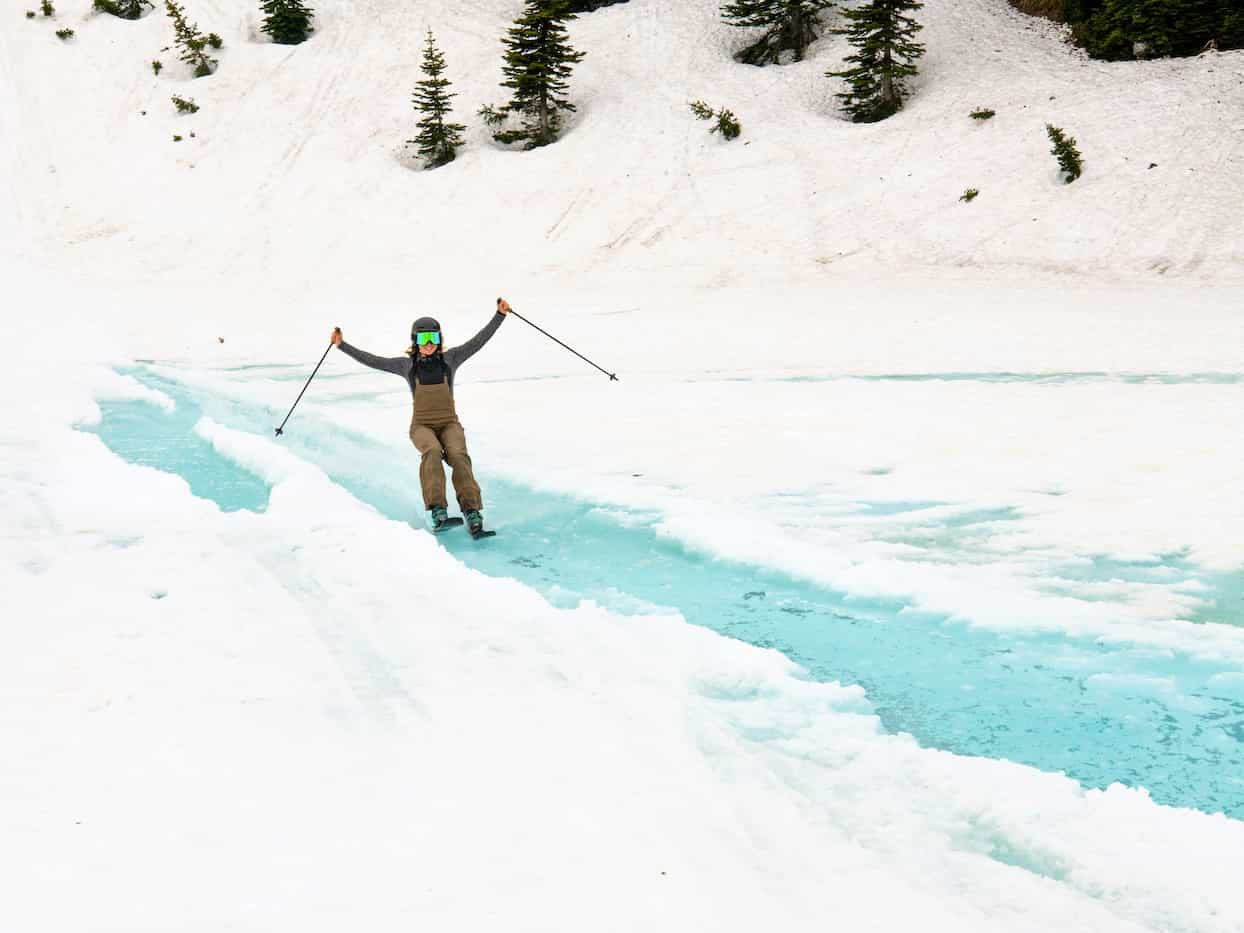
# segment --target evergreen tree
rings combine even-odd
[[[1219,33],[1220,37],[1220,49],[1239,49],[1244,48],[1244,8],[1236,11],[1225,14]]]
[[[570,46],[565,23],[578,17],[570,11],[568,0],[525,0],[524,12],[516,21],[503,40],[505,51],[502,86],[512,90],[511,100],[501,108],[484,107],[480,112],[488,124],[497,128],[494,138],[503,143],[525,141],[528,149],[548,145],[556,140],[560,132],[562,111],[574,111],[575,107],[565,96],[572,67],[585,56]],[[517,115],[523,123],[520,129],[500,129],[506,118]]]
[[[745,64],[760,65],[779,62],[783,52],[792,51],[795,61],[802,61],[807,46],[817,39],[821,12],[833,5],[836,0],[729,0],[721,9],[723,20],[738,27],[766,27],[766,32],[755,42],[736,54],[737,59]]]
[[[273,42],[279,44],[299,44],[305,41],[313,30],[311,24],[314,11],[305,6],[302,0],[262,0],[261,7],[265,15],[261,30],[272,38]]]
[[[569,0],[568,6],[571,11],[577,13],[593,11],[608,6],[626,2],[628,0]]]
[[[827,76],[846,78],[850,89],[837,95],[855,123],[875,122],[888,118],[901,109],[906,91],[906,79],[917,74],[916,60],[924,53],[924,47],[913,39],[923,27],[910,15],[924,6],[920,0],[867,0],[861,7],[841,12],[849,24],[846,28],[835,30],[836,34],[846,35],[856,51],[845,60],[855,66],[842,71],[829,72]]]
[[[179,59],[193,67],[195,77],[207,76],[213,73],[217,60],[207,55],[205,49],[210,44],[215,48],[220,48],[220,39],[214,34],[203,36],[199,31],[197,25],[188,23],[185,17],[184,8],[172,0],[165,0],[165,8],[174,25],[175,33],[175,43],[180,50]]]
[[[94,0],[93,5],[95,9],[124,19],[135,20],[141,17],[144,7],[150,8],[154,5],[148,0]]]
[[[443,77],[446,60],[437,47],[432,32],[428,30],[421,71],[427,78],[418,82],[413,101],[417,109],[424,115],[417,125],[420,131],[416,138],[407,142],[418,147],[418,152],[427,167],[439,167],[454,160],[457,150],[463,143],[462,134],[465,129],[463,125],[444,122],[451,110],[450,99],[457,95],[449,91],[452,82]]]
[[[1073,35],[1093,56],[1110,59],[1124,59],[1195,54],[1212,44],[1223,50],[1244,46],[1244,15],[1239,0],[1064,0],[1064,19],[1073,26]]]

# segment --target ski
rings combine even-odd
[[[481,527],[477,529],[468,528],[468,532],[474,540],[478,540],[494,536],[498,533],[494,530],[486,530]]]

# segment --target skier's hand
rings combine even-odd
[[[497,303],[497,311],[504,315],[509,313],[512,309],[508,302],[503,298],[498,298]]]
[[[342,343],[343,337],[342,331],[339,327],[335,327],[332,332],[331,338],[330,339],[333,346],[338,346]]]

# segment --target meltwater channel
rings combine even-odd
[[[1062,771],[1092,788],[1116,782],[1147,788],[1156,801],[1244,818],[1244,695],[1235,669],[1191,656],[1047,633],[998,633],[908,611],[900,603],[858,598],[765,569],[722,561],[687,549],[655,532],[657,516],[602,507],[568,497],[537,492],[486,474],[481,475],[500,536],[479,543],[453,531],[439,540],[463,562],[488,574],[518,578],[561,606],[589,598],[620,613],[645,612],[655,606],[675,608],[690,622],[756,645],[781,650],[816,679],[862,685],[886,730],[910,733],[924,745],[963,754],[1015,760],[1048,771]],[[139,368],[128,373],[176,400],[173,413],[142,401],[101,402],[102,422],[91,429],[119,456],[185,477],[195,495],[214,500],[223,510],[264,510],[269,490],[264,481],[218,453],[192,430],[202,414],[238,430],[270,435],[272,413],[254,405],[211,395]],[[421,523],[414,454],[394,450],[300,411],[301,428],[282,437],[283,447],[321,467],[333,480],[390,517]]]

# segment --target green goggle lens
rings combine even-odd
[[[418,332],[415,336],[415,341],[418,346],[423,346],[429,344],[440,345],[441,341],[441,336],[439,332],[434,331],[428,332]]]

